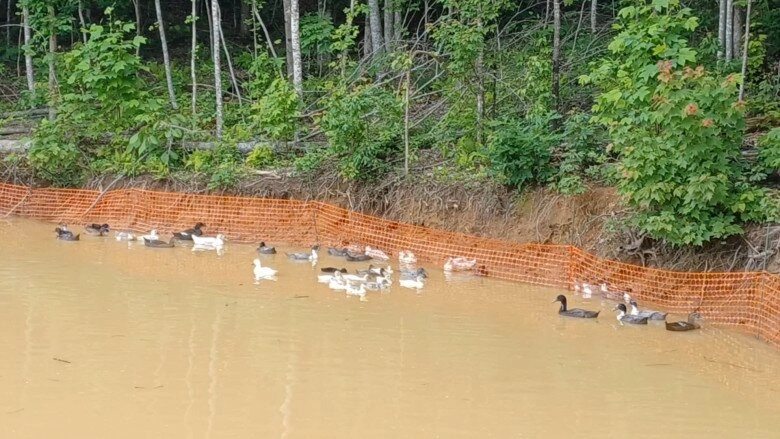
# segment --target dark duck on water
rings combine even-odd
[[[583,318],[595,318],[599,315],[600,311],[593,311],[585,310],[577,308],[569,309],[567,307],[567,298],[563,295],[558,295],[556,299],[553,303],[560,302],[560,308],[558,312],[561,315],[570,317]]]

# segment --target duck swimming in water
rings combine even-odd
[[[400,251],[398,255],[399,263],[404,264],[413,264],[417,263],[417,259],[415,255],[410,251]]]
[[[424,278],[422,275],[418,275],[413,279],[399,279],[399,285],[405,288],[416,289],[422,289],[424,286]]]
[[[670,331],[687,331],[697,329],[701,327],[698,321],[702,320],[702,316],[699,313],[695,312],[688,315],[688,321],[668,322],[666,324],[666,329]]]
[[[173,237],[167,242],[158,239],[154,239],[150,240],[144,238],[144,245],[148,247],[159,248],[173,248],[174,246],[175,237]]]
[[[633,324],[647,324],[648,320],[648,317],[637,316],[631,315],[626,314],[627,309],[625,305],[621,303],[617,305],[614,309],[618,311],[617,317],[616,317],[619,322]]]
[[[328,249],[328,254],[332,256],[343,257],[347,256],[348,252],[349,251],[345,248],[340,248],[342,249],[330,247]]]
[[[158,240],[159,236],[157,230],[153,229],[147,235],[143,235],[138,237],[142,240]]]
[[[98,236],[103,236],[110,231],[110,226],[107,224],[96,224],[92,223],[94,224],[89,224],[85,226],[85,230],[88,234]]]
[[[192,240],[193,235],[197,236],[201,236],[203,232],[202,233],[202,228],[205,227],[205,224],[201,222],[197,222],[193,228],[187,229],[180,232],[173,233],[175,238],[181,240]]]
[[[261,265],[260,259],[254,259],[253,263],[254,265],[253,273],[256,281],[263,279],[273,279],[278,271],[270,267],[265,267]]]
[[[557,302],[561,303],[558,313],[564,316],[580,318],[595,318],[599,315],[600,311],[592,311],[580,309],[579,308],[569,309],[567,307],[567,298],[563,295],[558,295],[556,299],[553,303]]]
[[[259,247],[258,245],[257,251],[261,254],[275,254],[277,253],[275,247],[269,246],[267,246],[265,242],[260,242]]]
[[[444,271],[464,271],[474,269],[477,263],[476,259],[470,259],[463,257],[449,257],[443,267]]]
[[[636,300],[630,300],[631,312],[629,313],[633,316],[646,317],[650,320],[665,320],[668,313],[658,311],[646,310],[639,311],[638,306]]]
[[[115,239],[118,241],[135,241],[136,239],[135,235],[131,232],[127,231],[117,231],[115,235]]]
[[[414,279],[418,276],[422,276],[424,278],[428,278],[427,272],[424,268],[420,267],[415,270],[408,270],[402,269],[400,273],[400,279]]]
[[[369,246],[365,246],[365,254],[372,257],[372,258],[385,261],[390,259],[390,258],[386,253],[381,250],[373,248]]]
[[[214,237],[203,237],[198,235],[192,234],[191,238],[194,244],[197,245],[211,247],[220,247],[224,246],[225,238],[223,234],[219,234]]]
[[[318,258],[319,245],[315,245],[311,247],[311,253],[288,253],[287,255],[289,259],[294,260],[305,261],[309,261],[316,262]]]
[[[364,254],[360,254],[350,253],[348,252],[345,257],[347,261],[355,262],[359,262],[371,260],[372,258],[371,256]]]
[[[70,230],[68,230],[66,225],[62,227],[58,227],[54,229],[57,234],[57,239],[65,241],[79,241],[80,235],[76,234],[75,236]]]

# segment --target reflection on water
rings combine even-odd
[[[81,243],[55,241],[51,224],[13,218],[0,221],[0,345],[0,437],[284,437],[572,437],[701,438],[776,437],[780,422],[779,352],[750,337],[712,327],[687,333],[671,333],[654,323],[644,327],[620,326],[611,310],[615,304],[568,294],[571,306],[604,310],[594,321],[560,318],[552,301],[559,291],[455,273],[447,279],[438,267],[426,266],[429,276],[421,290],[400,288],[396,279],[389,291],[368,293],[364,302],[316,282],[320,266],[366,268],[368,263],[347,262],[321,253],[319,264],[289,262],[283,251],[308,251],[304,248],[279,248],[280,254],[262,257],[263,264],[279,270],[277,281],[254,281],[255,246],[227,243],[223,252],[157,248],[83,235]]]

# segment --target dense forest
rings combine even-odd
[[[38,180],[60,186],[76,186],[97,175],[173,177],[183,172],[207,175],[211,190],[227,189],[257,170],[284,169],[302,176],[331,171],[343,179],[368,184],[390,175],[410,179],[421,164],[448,180],[501,184],[516,190],[543,185],[565,195],[585,193],[589,184],[616,186],[633,213],[632,224],[647,235],[675,245],[698,245],[742,232],[745,224],[777,221],[780,217],[775,186],[780,174],[780,2],[776,0],[620,0],[616,1],[400,0],[2,0],[0,36],[0,112],[0,133],[29,135],[30,150],[5,155],[4,162],[30,168]]]

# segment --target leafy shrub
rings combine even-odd
[[[290,82],[283,78],[277,76],[269,85],[261,97],[252,106],[252,120],[256,129],[273,140],[284,140],[292,138],[295,132],[297,119],[299,115],[299,99]]]
[[[34,133],[31,147],[28,152],[28,161],[37,175],[57,186],[76,186],[83,180],[85,167],[82,162],[83,155],[74,140],[72,134],[62,130],[60,125],[43,120]]]
[[[247,155],[244,161],[245,165],[252,168],[257,169],[267,168],[274,163],[275,159],[273,150],[268,145],[260,145],[262,146],[257,146],[251,151]]]
[[[368,180],[376,178],[390,169],[389,158],[399,150],[400,138],[402,130],[402,105],[400,100],[389,91],[370,85],[359,87],[351,91],[339,90],[333,93],[326,104],[327,112],[319,118],[319,123],[327,137],[335,155],[339,158],[339,171],[344,178],[355,180]]]
[[[553,116],[546,117],[533,117],[526,120],[513,121],[497,128],[489,140],[488,153],[491,163],[489,175],[510,186],[518,189],[530,184],[545,184],[554,176],[555,171],[551,164],[552,150],[561,141],[561,134],[550,133],[550,121]]]

